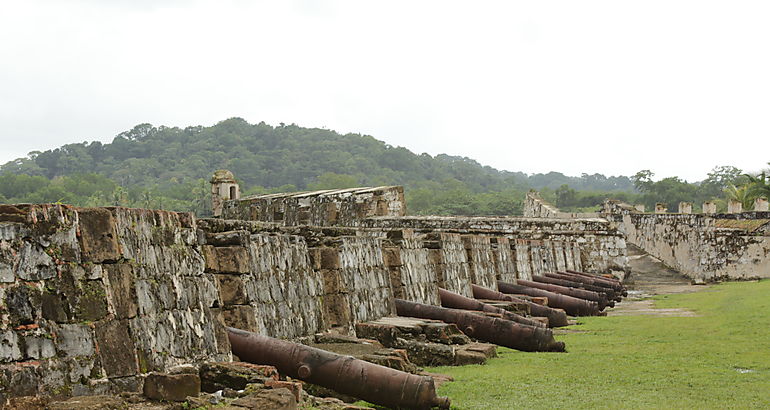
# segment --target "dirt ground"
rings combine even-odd
[[[696,292],[707,287],[700,285],[692,285],[689,279],[683,276],[678,272],[664,265],[661,261],[629,243],[628,248],[629,263],[631,267],[631,273],[625,282],[628,289],[628,297],[618,304],[612,309],[608,309],[608,316],[633,315],[678,316],[683,317],[696,315],[687,309],[656,309],[649,297],[654,295]]]

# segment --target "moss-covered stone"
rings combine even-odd
[[[80,291],[77,298],[77,304],[75,308],[75,319],[78,321],[96,321],[101,319],[107,315],[107,306],[106,295],[103,283],[97,280],[93,281],[86,280],[80,282]]]

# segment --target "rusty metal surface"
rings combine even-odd
[[[609,301],[607,297],[604,293],[599,293],[582,289],[558,285],[525,280],[520,280],[520,279],[515,282],[520,285],[537,288],[557,293],[595,302],[598,304],[600,310],[604,310],[608,306],[614,307],[614,302]]]
[[[532,316],[548,317],[549,327],[560,327],[568,325],[568,320],[566,312],[560,309],[555,309],[549,306],[545,306],[515,297],[501,292],[476,285],[472,285],[472,290],[474,298],[519,302],[527,304],[530,308],[530,312]]]
[[[624,288],[623,284],[617,278],[597,275],[573,270],[566,270],[566,274],[567,273],[593,279],[597,281],[607,283],[615,287]]]
[[[565,351],[563,342],[554,341],[552,332],[549,328],[532,326],[516,323],[508,320],[490,317],[461,310],[423,304],[407,301],[400,299],[395,299],[396,312],[400,316],[405,316],[439,320],[449,323],[454,323],[465,334],[481,341],[488,342],[518,350],[527,351],[551,351],[560,352]]]
[[[599,278],[593,278],[586,276],[568,272],[564,271],[558,271],[557,274],[570,278],[570,280],[576,281],[606,288],[611,289],[617,292],[621,291],[622,287],[617,284],[604,281]]]
[[[557,273],[569,275],[577,279],[582,279],[588,281],[587,283],[589,283],[601,286],[607,286],[619,292],[624,296],[627,296],[627,292],[624,285],[620,281],[612,279],[575,271],[571,270],[561,271]]]
[[[604,293],[609,300],[621,301],[620,293],[609,287],[604,287],[596,285],[593,285],[575,280],[571,277],[557,273],[544,273],[544,276],[533,275],[533,280],[538,282],[549,283],[563,286],[581,288],[599,293]]]
[[[575,316],[595,316],[601,314],[597,303],[590,301],[548,291],[541,289],[498,281],[498,289],[504,293],[523,294],[533,296],[543,296],[547,297],[549,306],[556,307],[563,309],[570,315]]]
[[[501,308],[490,305],[468,297],[439,288],[438,290],[442,307],[479,311],[500,314],[504,319],[532,326],[544,327],[544,324],[536,320],[530,319],[512,312],[507,311]]]
[[[394,408],[427,409],[436,407],[446,409],[450,408],[450,399],[436,396],[435,386],[432,378],[425,376],[419,376],[345,356],[287,341],[232,328],[226,328],[233,353],[245,362],[275,366],[282,374],[318,385],[377,404]]]

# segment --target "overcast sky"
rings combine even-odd
[[[657,178],[676,175],[691,181],[700,180],[716,165],[733,165],[746,170],[759,170],[770,160],[770,1],[463,1],[319,1],[29,0],[2,3],[0,20],[0,163],[40,150],[88,140],[110,141],[116,134],[142,122],[168,126],[209,125],[236,115],[252,122],[287,123],[367,134],[413,151],[468,156],[493,167],[526,173],[557,171],[570,175],[594,173],[631,175],[642,169],[653,169]]]

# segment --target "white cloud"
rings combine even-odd
[[[282,122],[362,133],[420,152],[460,154],[499,168],[529,172],[630,174],[647,167],[660,177],[678,175],[690,180],[700,179],[715,165],[729,164],[753,171],[768,162],[770,71],[768,7],[764,2],[742,2],[666,1],[638,3],[603,1],[502,2],[402,1],[386,2],[336,1],[253,2],[249,1],[79,1],[18,2],[0,12],[0,89],[0,162],[28,152],[91,139],[110,140],[115,134],[143,122],[173,126],[208,125],[234,115],[251,121]]]

